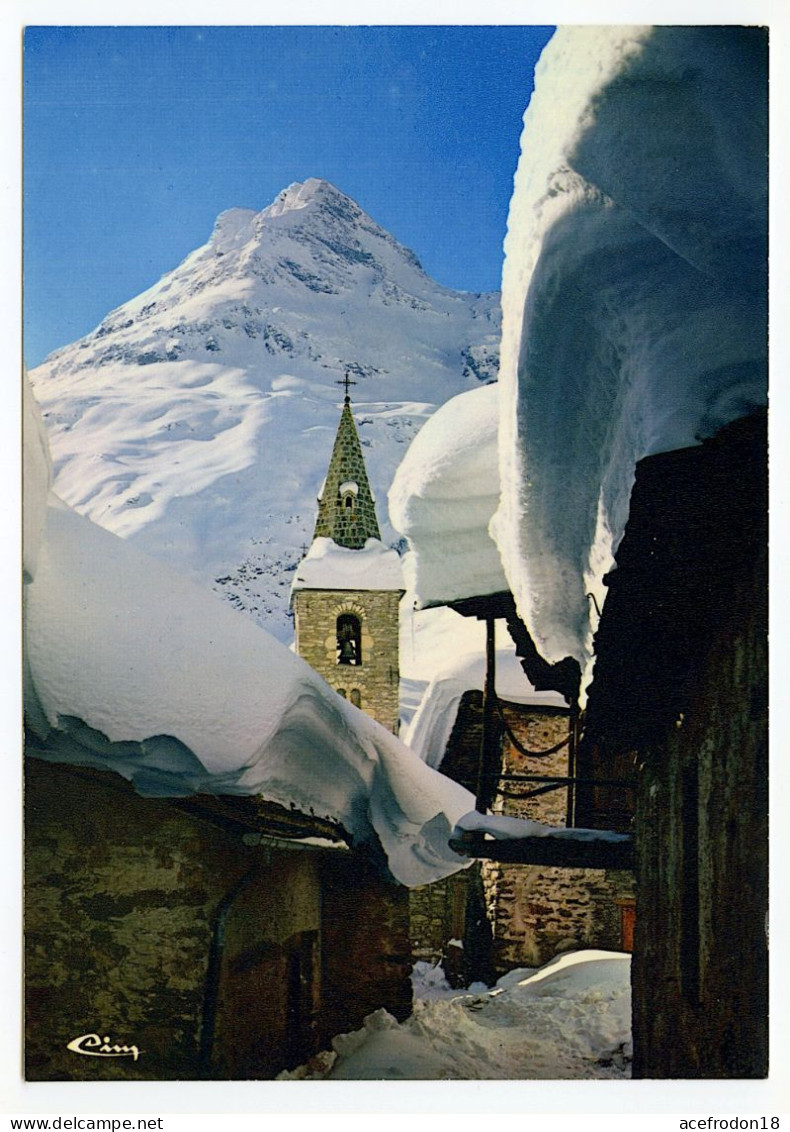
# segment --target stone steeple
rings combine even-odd
[[[400,561],[397,551],[383,547],[361,447],[350,405],[348,387],[353,383],[347,375],[344,381],[346,395],[324,487],[321,491],[313,544],[297,568],[292,591],[296,652],[345,698],[397,735],[399,724],[399,604],[403,593]]]
[[[373,538],[380,541],[381,537],[360,443],[350,406],[350,398],[347,391],[326,479],[318,501],[319,507],[313,538],[328,537],[338,545],[351,549],[363,549],[367,539]]]

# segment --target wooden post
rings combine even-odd
[[[483,697],[483,722],[477,786],[476,809],[479,813],[486,813],[491,804],[495,794],[496,784],[493,778],[499,768],[499,752],[497,746],[498,730],[495,711],[496,693],[495,619],[489,615],[486,619],[486,670]]]
[[[579,714],[578,701],[575,697],[570,705],[569,730],[568,783],[567,792],[566,826],[570,828],[574,827],[576,823],[575,811],[576,805],[575,779],[576,775],[576,756],[579,734]]]

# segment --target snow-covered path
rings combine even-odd
[[[464,992],[450,989],[438,970],[420,962],[415,969],[415,999],[413,1015],[401,1025],[383,1009],[368,1017],[362,1030],[335,1038],[331,1053],[320,1054],[311,1063],[280,1079],[381,1080],[488,1080],[628,1079],[630,1075],[631,1034],[630,955],[591,949],[559,956],[539,970],[519,969],[506,974],[491,990],[481,985]]]

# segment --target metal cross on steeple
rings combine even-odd
[[[350,404],[349,387],[350,385],[358,384],[349,377],[348,370],[343,378],[336,381],[337,384],[341,384],[345,386],[345,403]]]

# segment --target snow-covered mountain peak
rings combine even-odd
[[[296,182],[281,192],[275,200],[257,216],[255,224],[256,235],[260,241],[273,238],[275,233],[287,232],[297,241],[312,244],[311,253],[324,257],[334,255],[339,266],[372,270],[375,280],[406,274],[398,282],[421,286],[425,282],[435,289],[436,284],[428,280],[416,256],[376,222],[353,200],[329,182],[316,178],[311,178],[302,183]]]
[[[413,255],[348,197],[327,182],[316,178],[289,186],[265,209],[232,208],[219,214],[210,239],[148,289],[110,312],[92,333],[52,354],[30,376],[50,437],[56,492],[76,509],[224,593],[274,632],[287,636],[287,596],[302,541],[309,540],[315,519],[315,497],[329,463],[341,397],[337,383],[347,372],[355,383],[353,405],[373,491],[382,502],[407,442],[436,407],[459,392],[497,379],[500,318],[498,296],[455,292],[429,279]],[[378,513],[385,542],[395,538],[381,502]]]
[[[361,215],[362,210],[353,201],[329,182],[318,178],[310,178],[303,182],[295,182],[280,192],[273,202],[262,213],[268,217],[273,218],[288,212],[301,210],[312,204],[335,206],[339,206],[341,211],[347,211],[351,214]]]

